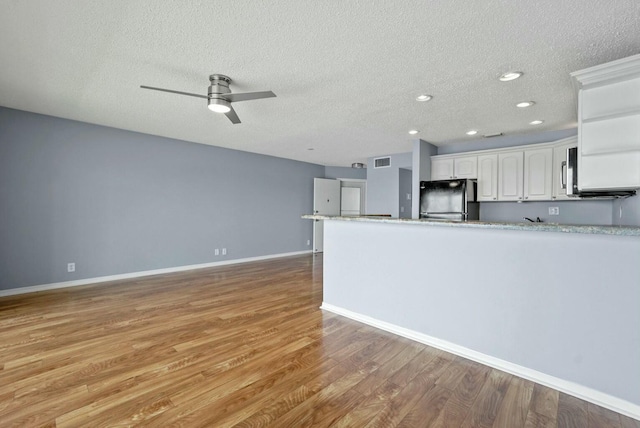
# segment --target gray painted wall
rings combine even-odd
[[[367,169],[365,168],[359,169],[344,167],[326,166],[324,178],[333,179],[343,178],[350,179],[367,179]]]
[[[519,203],[515,202],[486,202],[480,203],[480,221],[509,222],[522,222],[524,216],[535,220],[538,216],[546,223],[612,225],[611,201],[584,200],[586,201],[566,201],[532,202]],[[558,207],[560,214],[551,216],[547,212],[549,207]]]
[[[420,198],[420,181],[429,181],[431,176],[431,156],[436,155],[437,153],[437,147],[429,143],[419,139],[413,141],[412,164],[413,164],[412,175],[412,197],[415,202],[412,206],[412,218],[417,219],[419,218],[419,214],[420,206],[419,202]]]
[[[640,238],[636,237],[543,232],[476,229],[362,222],[325,221],[324,302],[366,316],[420,333],[605,393],[618,398],[640,405],[640,322]]]
[[[299,217],[312,211],[313,177],[324,177],[325,170],[323,166],[158,137],[8,109],[0,107],[0,280],[0,289],[6,289],[118,274],[234,259],[309,250],[306,241],[312,239],[312,223]],[[76,273],[66,273],[67,262],[76,262]],[[227,256],[214,256],[214,248],[228,249]]]
[[[367,214],[388,214],[394,217],[399,217],[399,211],[398,200],[399,196],[399,168],[411,169],[412,165],[412,153],[402,153],[388,156],[392,159],[390,167],[378,168],[373,167],[375,158],[368,158],[367,179]]]
[[[399,168],[399,217],[402,218],[411,218],[412,214],[412,199],[410,199],[412,194],[412,171],[404,168]]]

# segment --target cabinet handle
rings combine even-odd
[[[567,175],[566,171],[567,163],[568,162],[564,161],[561,164],[561,169],[560,173],[561,175],[560,179],[561,183],[561,187],[562,189],[566,189],[567,188],[567,184],[566,181]]]
[[[494,197],[493,200],[497,200],[497,197]]]
[[[528,196],[526,196],[525,199],[528,199]]]

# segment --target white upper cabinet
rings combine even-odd
[[[477,178],[477,156],[447,156],[445,157],[433,157],[431,160],[431,180],[461,179],[468,178],[473,179]]]
[[[477,170],[477,156],[467,156],[463,157],[454,157],[454,178],[469,179],[474,179],[478,177]]]
[[[523,178],[524,156],[523,151],[515,151],[511,152],[504,152],[498,153],[498,200],[503,201],[519,201],[523,200]]]
[[[432,157],[432,180],[439,180],[455,178],[466,178],[477,179],[477,200],[481,202],[492,201],[513,201],[520,202],[529,201],[576,200],[580,199],[566,196],[566,154],[568,147],[577,147],[577,137],[570,137],[558,141],[524,146],[478,151],[455,155],[445,155]]]
[[[528,150],[524,150],[524,200],[550,200],[552,197],[553,186],[552,185],[552,169],[553,147],[540,148],[542,149]]]
[[[439,180],[452,179],[454,174],[454,163],[452,158],[431,158],[431,180]]]
[[[556,200],[577,199],[567,196],[566,181],[566,170],[567,149],[577,147],[577,137],[570,137],[555,145],[553,149],[553,163],[552,174],[553,190],[552,199]]]
[[[640,188],[640,54],[597,66],[570,74],[576,81],[579,89],[578,128],[578,189],[583,190],[627,189]]]
[[[479,155],[477,158],[478,173],[477,190],[477,201],[496,201],[498,198],[498,154],[488,154],[486,155]]]

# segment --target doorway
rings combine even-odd
[[[314,201],[313,211],[315,215],[340,216],[340,207],[341,189],[339,180],[319,178],[314,178],[314,192],[313,203]],[[323,220],[314,220],[313,227],[313,253],[323,252]]]
[[[353,216],[364,215],[366,212],[366,180],[354,179],[340,179],[341,195],[341,216]]]
[[[339,216],[353,216],[364,215],[366,212],[366,180],[358,179],[334,179],[314,178],[314,203],[313,212],[318,215]],[[313,229],[313,253],[323,252],[323,220],[314,220]]]

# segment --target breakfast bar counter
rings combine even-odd
[[[489,229],[512,230],[544,232],[578,233],[585,234],[598,234],[632,236],[640,236],[640,227],[634,226],[613,226],[591,225],[572,225],[552,223],[542,223],[528,222],[514,223],[500,222],[466,221],[462,222],[458,221],[419,219],[398,218],[370,216],[343,216],[306,215],[302,217],[307,219],[328,220],[333,220],[353,222],[374,222],[396,224],[408,224],[428,226]]]
[[[640,418],[640,296],[640,227],[574,226],[533,223],[527,224],[431,221],[375,217],[338,217],[309,215],[304,218],[324,221],[323,288],[322,308],[483,363],[584,399],[633,417]]]

